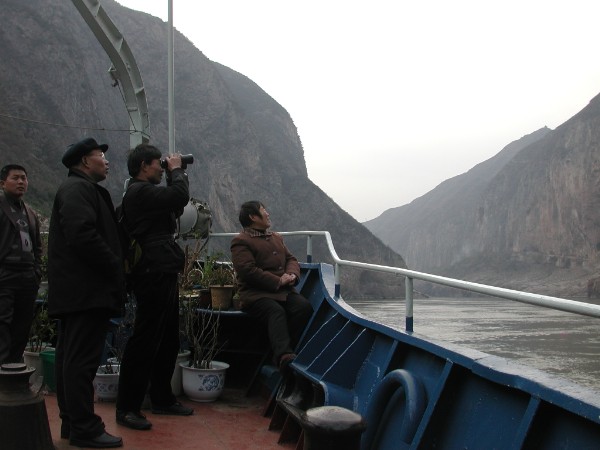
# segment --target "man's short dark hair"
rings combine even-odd
[[[257,201],[249,201],[242,204],[240,209],[239,216],[239,222],[244,228],[250,226],[252,223],[251,215],[260,215],[260,208],[265,206],[261,202]]]
[[[26,170],[23,166],[15,164],[8,164],[10,165],[5,165],[0,171],[0,180],[5,181],[8,177],[9,172],[12,170],[19,170],[25,172],[25,175],[27,175],[27,171]]]
[[[149,164],[156,159],[160,159],[162,155],[161,151],[153,145],[147,144],[140,144],[129,152],[127,164],[129,175],[133,177],[137,176],[141,169],[142,162]]]

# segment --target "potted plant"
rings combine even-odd
[[[235,288],[236,277],[235,272],[231,264],[226,262],[217,262],[209,266],[208,272],[205,283],[209,286],[211,299],[211,304],[213,309],[226,310],[230,308],[232,304],[232,300]],[[205,265],[204,271],[207,272],[206,263]]]
[[[56,334],[56,320],[49,317],[47,307],[47,292],[46,290],[36,302],[34,318],[30,328],[28,344],[25,350],[38,353],[47,348],[52,347],[52,342]]]
[[[185,247],[184,251],[186,258],[183,272],[180,278],[180,304],[181,332],[184,342],[190,353],[187,361],[181,362],[183,390],[187,396],[196,401],[211,401],[217,398],[223,389],[225,371],[229,366],[225,363],[213,360],[225,343],[219,342],[219,330],[220,320],[219,309],[228,309],[212,299],[212,308],[204,300],[202,296],[202,289],[210,288],[212,297],[214,287],[220,288],[225,286],[229,288],[229,305],[232,297],[231,291],[235,281],[235,274],[230,263],[219,262],[223,253],[204,254],[206,242],[198,239],[194,245]],[[188,386],[192,380],[200,384],[194,386]],[[197,372],[208,372],[201,375]]]
[[[189,361],[179,363],[182,370],[182,385],[184,393],[193,401],[204,402],[216,400],[223,390],[225,377],[225,372],[229,365],[223,362],[215,361],[214,358],[225,344],[219,341],[219,329],[220,319],[219,312],[200,308],[199,297],[189,296],[181,301],[181,313],[183,330],[190,352]]]
[[[43,291],[41,298],[36,301],[34,318],[30,328],[28,343],[23,355],[25,364],[37,370],[31,375],[30,382],[35,383],[43,374],[43,363],[40,354],[44,352],[54,351],[52,344],[56,335],[57,327],[56,320],[49,317],[47,307],[47,291]]]
[[[94,390],[99,401],[116,401],[118,391],[119,375],[120,363],[113,363],[107,363],[99,366],[97,370],[96,375],[93,381]]]
[[[183,273],[180,279],[180,297],[187,298],[191,296],[199,296],[201,301],[199,307],[205,308],[212,304],[212,309],[218,309],[225,310],[230,308],[234,290],[236,277],[235,272],[231,263],[220,261],[223,255],[220,252],[202,257],[202,252],[205,245],[200,245],[201,241],[197,241],[194,247],[185,246],[186,260]],[[210,298],[206,297],[209,293]]]
[[[201,252],[204,246],[201,240],[196,240],[193,246],[186,245],[184,249],[185,259],[184,268],[179,278],[180,325],[180,332],[182,339],[180,339],[180,347],[171,381],[171,388],[174,395],[179,396],[183,392],[182,383],[182,371],[179,363],[188,361],[191,353],[187,348],[187,344],[184,329],[184,317],[183,313],[188,299],[199,297],[200,287],[202,272],[198,265],[198,261]],[[206,302],[206,306],[210,303]]]

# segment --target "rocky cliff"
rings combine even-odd
[[[493,158],[478,165],[466,173],[446,181],[429,193],[407,205],[387,211],[379,217],[364,225],[406,258],[408,267],[500,286],[556,295],[577,297],[594,294],[595,279],[600,270],[600,179],[600,97],[596,97],[579,113],[553,131],[546,128],[537,131],[509,145]]]
[[[175,97],[176,149],[182,153],[193,153],[196,162],[188,168],[192,196],[209,202],[214,216],[214,229],[218,231],[238,230],[237,211],[243,200],[261,199],[268,207],[276,230],[330,230],[339,256],[349,260],[359,259],[373,263],[403,266],[404,261],[343,210],[308,178],[300,137],[287,111],[247,77],[209,60],[185,36],[175,32]],[[4,0],[2,6],[2,26],[0,30],[0,139],[0,161],[22,163],[29,170],[30,186],[26,199],[44,215],[49,213],[56,188],[67,174],[59,159],[69,143],[88,135],[109,144],[110,175],[105,184],[118,204],[126,174],[125,162],[129,141],[129,121],[118,86],[114,87],[108,73],[110,61],[71,2],[60,0]],[[167,25],[160,19],[124,8],[112,0],[104,0],[101,4],[127,40],[141,71],[149,104],[151,141],[166,153],[168,148],[167,85]],[[379,278],[367,273],[358,277],[349,270],[342,276],[343,292],[348,296],[398,296],[398,281]],[[289,246],[302,260],[307,248],[304,241],[289,239]],[[316,257],[323,257],[324,240],[314,244]]]

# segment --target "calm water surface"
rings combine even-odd
[[[495,298],[430,298],[426,299],[415,299],[413,308],[414,332],[440,340],[452,342],[490,354],[516,360],[530,366],[571,380],[600,392],[600,319],[582,316]],[[404,330],[405,302],[401,300],[366,300],[346,302],[362,314],[394,328]]]

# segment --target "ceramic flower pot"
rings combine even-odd
[[[233,285],[218,286],[214,286],[210,285],[211,304],[213,309],[223,310],[227,310],[232,306],[233,289]]]
[[[182,380],[183,390],[186,396],[191,400],[198,402],[210,402],[216,400],[221,394],[224,387],[226,369],[229,368],[229,364],[217,361],[211,362],[212,368],[206,369],[188,367],[186,361],[179,364],[182,370]]]
[[[31,384],[35,384],[38,380],[38,379],[44,375],[43,368],[43,362],[40,356],[40,352],[48,350],[53,348],[48,344],[43,346],[39,351],[32,351],[28,348],[25,349],[23,356],[25,364],[29,367],[35,368],[35,372],[31,374],[30,381]]]
[[[98,369],[93,382],[94,387],[97,398],[101,401],[116,401],[118,390],[120,364],[108,364],[106,365],[101,365]]]

